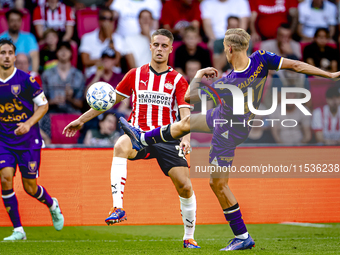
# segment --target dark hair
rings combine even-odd
[[[6,44],[7,44],[13,47],[14,51],[15,54],[16,48],[16,47],[13,42],[10,38],[1,38],[0,41],[0,47]]]
[[[314,34],[314,38],[316,38],[321,31],[324,31],[325,32],[327,37],[329,37],[330,34],[328,29],[326,28],[317,28]]]
[[[43,39],[47,39],[46,38],[49,33],[53,33],[57,35],[58,36],[59,36],[57,31],[52,28],[49,28],[45,30],[43,34]]]
[[[56,52],[57,52],[63,47],[65,47],[72,52],[72,48],[70,42],[66,41],[59,41],[57,45],[57,47]]]
[[[330,87],[327,91],[326,94],[326,98],[329,98],[340,97],[339,87],[337,86],[332,86],[334,87]]]
[[[185,35],[187,32],[193,32],[199,34],[199,32],[196,27],[195,27],[191,25],[190,25],[186,27],[185,27],[184,31]]]
[[[107,7],[101,7],[98,12],[98,19],[99,19],[103,12],[110,12],[112,16],[113,19],[113,14],[112,10]]]
[[[99,123],[100,123],[106,120],[106,119],[109,115],[113,115],[117,120],[117,118],[113,112],[107,111],[108,112],[104,112],[102,115],[98,115],[101,116],[97,118],[99,118]]]
[[[236,16],[230,16],[227,18],[227,22],[229,22],[230,19],[237,19],[235,20],[239,21],[241,20]]]
[[[138,18],[140,19],[143,12],[146,12],[150,14],[151,18],[152,19],[153,19],[153,15],[152,15],[151,11],[147,10],[148,9],[144,9],[140,11]]]
[[[279,27],[278,26],[278,30],[279,28],[290,29],[290,27],[289,23],[281,23]]]
[[[171,43],[173,43],[174,39],[174,36],[173,35],[169,30],[165,29],[160,29],[156,30],[152,35],[152,38],[158,35],[160,35],[165,36],[169,38]]]
[[[8,21],[11,14],[15,14],[19,15],[22,19],[23,15],[23,14],[20,10],[16,9],[11,9],[5,13],[6,19]]]

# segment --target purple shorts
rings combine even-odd
[[[41,149],[31,149],[21,150],[5,147],[0,147],[0,169],[7,167],[13,167],[16,172],[16,167],[18,164],[22,177],[29,179],[34,179],[38,177],[39,173],[40,162],[41,154]]]
[[[221,166],[221,167],[225,166],[227,167],[231,166],[234,158],[236,146],[237,146],[241,143],[248,137],[249,131],[247,128],[239,127],[232,127],[228,124],[216,124],[214,128],[214,120],[220,119],[224,119],[228,120],[233,117],[229,117],[221,112],[221,105],[207,111],[206,120],[208,126],[212,132],[213,136],[210,149],[209,158],[209,163],[215,165]]]

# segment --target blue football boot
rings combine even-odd
[[[221,251],[225,251],[238,250],[253,249],[251,248],[255,247],[255,243],[253,239],[252,239],[250,235],[249,234],[247,239],[242,239],[236,238],[236,237],[229,242],[228,246],[220,250]]]
[[[126,134],[130,137],[133,149],[139,151],[143,150],[146,146],[144,146],[141,142],[140,138],[142,133],[139,128],[136,128],[132,126],[128,123],[124,117],[121,117],[119,118],[122,128]]]

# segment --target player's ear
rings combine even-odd
[[[173,50],[173,45],[171,45],[170,52],[171,54]]]

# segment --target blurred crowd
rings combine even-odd
[[[248,54],[258,50],[267,50],[290,59],[301,60],[325,70],[334,72],[339,70],[339,59],[340,27],[339,22],[340,0],[159,0],[0,0],[1,37],[11,37],[17,48],[17,56],[16,67],[29,73],[41,84],[49,101],[50,106],[48,114],[41,120],[41,131],[46,144],[53,143],[83,143],[87,145],[112,145],[122,133],[117,122],[118,116],[129,116],[131,109],[131,102],[125,100],[111,110],[86,124],[79,137],[72,141],[62,137],[57,128],[62,126],[68,116],[77,116],[89,109],[85,97],[88,86],[98,81],[105,81],[115,87],[130,69],[150,62],[151,54],[149,50],[150,36],[157,28],[166,28],[175,35],[174,49],[168,63],[190,81],[198,70],[212,65],[219,70],[220,76],[226,75],[232,68],[225,57],[223,46],[223,38],[227,28],[243,28],[251,34],[251,41]],[[309,89],[312,94],[312,100],[306,105],[314,115],[306,116],[293,105],[287,105],[287,118],[299,120],[295,128],[283,128],[279,125],[272,127],[253,128],[247,143],[305,144],[316,143],[340,145],[340,97],[338,84],[326,80],[281,70],[271,73],[265,88],[262,105],[263,109],[268,109],[271,105],[271,88],[277,88],[279,95],[282,87],[301,87]],[[282,119],[279,106],[271,118]],[[286,96],[294,99],[300,95],[292,93]]]

